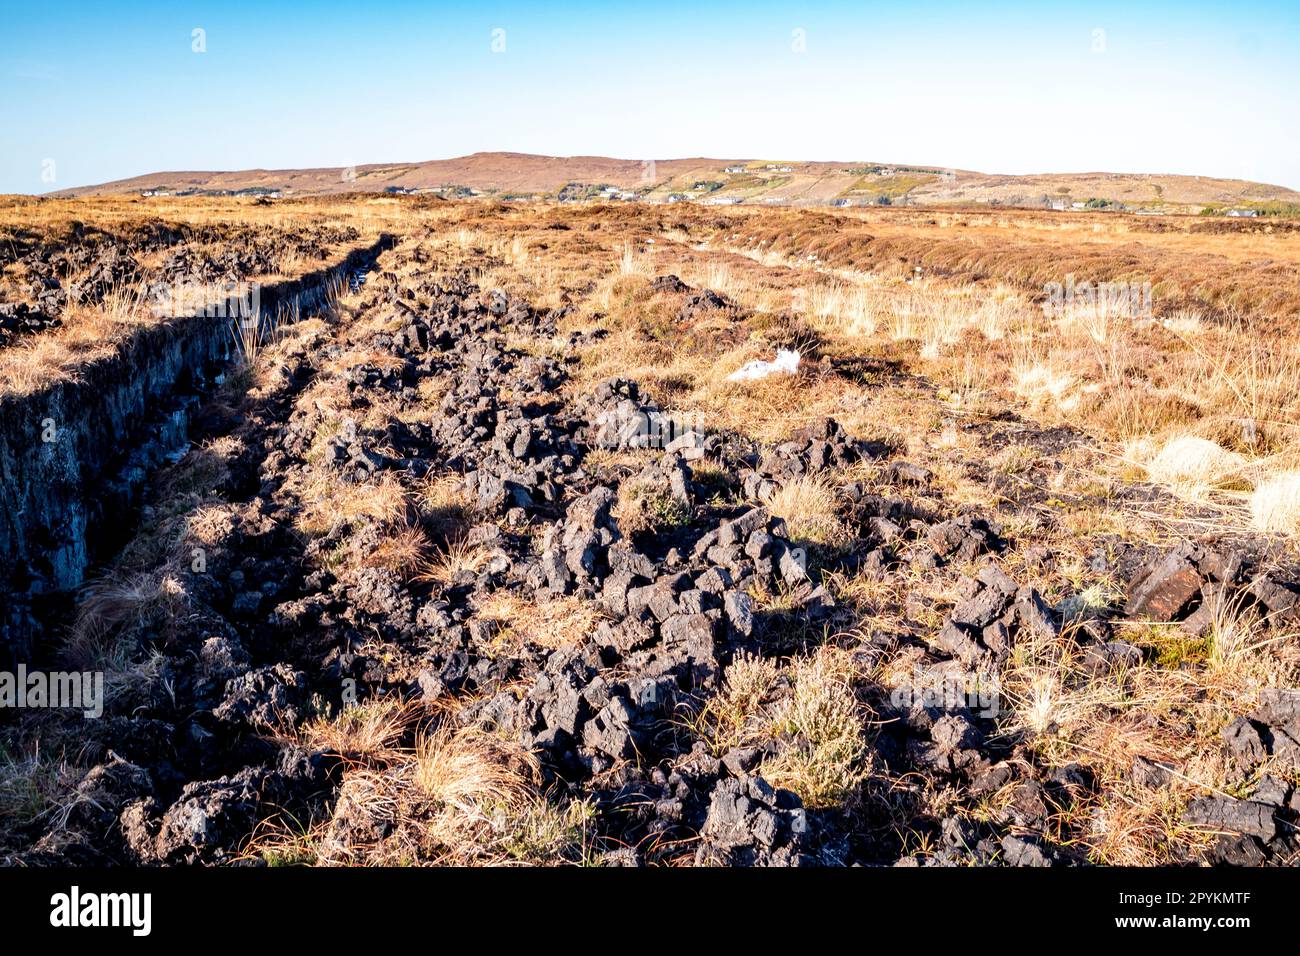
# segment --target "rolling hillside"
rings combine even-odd
[[[611,188],[650,201],[689,200],[718,203],[755,202],[778,204],[954,204],[983,203],[1071,208],[1078,204],[1120,203],[1127,207],[1174,212],[1223,207],[1300,203],[1300,193],[1283,187],[1239,180],[1165,174],[1103,173],[1000,175],[928,166],[859,162],[804,162],[776,159],[729,160],[701,158],[645,161],[593,156],[555,157],[509,152],[486,152],[453,159],[334,168],[271,170],[160,172],[102,184],[68,189],[57,195],[73,196],[162,191],[168,193],[272,192],[287,196],[370,191],[441,191],[451,194],[485,193],[509,197],[554,197],[567,187],[565,197],[595,197]]]

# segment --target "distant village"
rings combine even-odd
[[[294,190],[283,190],[271,187],[249,187],[238,189],[228,189],[193,187],[175,189],[163,188],[147,189],[140,192],[140,196],[145,198],[198,196],[211,197],[238,197],[242,196],[271,199],[278,199],[288,194],[292,194]],[[403,195],[432,194],[452,198],[467,198],[486,195],[485,191],[459,185],[444,185],[425,187],[416,187],[391,185],[383,188],[382,193],[388,195]]]
[[[663,193],[657,185],[634,188],[603,183],[569,182],[552,194],[474,188],[458,184],[426,186],[387,185],[380,191],[387,195],[433,195],[454,200],[487,196],[506,201],[553,199],[563,205],[594,202],[723,205],[771,205],[824,206],[839,208],[917,205],[906,188],[897,196],[883,190],[872,196],[869,189],[850,191],[861,195],[841,195],[827,200],[754,194],[754,188],[783,183],[782,175],[795,172],[795,166],[781,163],[727,164],[721,171],[726,177],[746,177],[738,182],[746,191],[727,190],[739,184],[735,180],[697,179],[687,188]],[[1001,198],[972,198],[969,204],[1070,212],[1124,212],[1142,215],[1158,215],[1168,212],[1168,208],[1126,204],[1117,200],[1098,198],[1080,200],[1067,196],[1042,195]],[[292,189],[256,186],[237,189],[220,189],[195,187],[146,189],[139,194],[144,198],[197,196],[220,197],[251,197],[268,202],[294,193]],[[953,176],[953,172],[904,166],[864,165],[843,170],[870,179],[888,180],[903,175]],[[1262,214],[1258,208],[1213,206],[1202,208],[1201,214],[1254,219]]]

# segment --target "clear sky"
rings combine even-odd
[[[334,166],[443,158],[484,150],[607,155],[637,159],[684,157],[868,160],[1014,173],[1087,171],[1168,172],[1252,179],[1300,188],[1300,3],[1029,3],[1025,2],[795,3],[626,2],[621,4],[409,3],[87,3],[4,1],[0,8],[0,192],[41,192],[157,171]]]

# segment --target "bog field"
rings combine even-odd
[[[848,208],[462,199],[370,193],[299,198],[89,196],[0,200],[0,861],[13,864],[1072,865],[1284,865],[1300,852],[1300,227],[1295,220],[934,205]]]

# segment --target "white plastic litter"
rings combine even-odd
[[[793,374],[797,372],[801,357],[798,351],[778,349],[775,361],[756,360],[750,361],[727,377],[727,381],[750,381],[762,379],[775,374]]]

